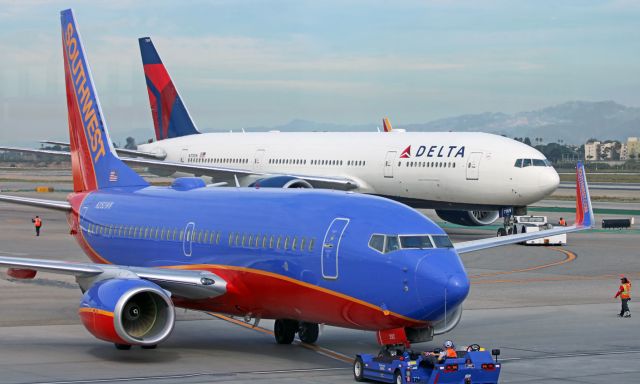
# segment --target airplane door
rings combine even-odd
[[[183,252],[185,256],[191,256],[192,254],[192,245],[195,229],[195,223],[191,222],[189,222],[186,226],[185,228],[183,240]]]
[[[188,148],[183,148],[181,152],[180,161],[183,163],[187,162],[188,154]]]
[[[260,170],[262,169],[264,164],[265,150],[263,149],[259,149],[255,152],[254,161],[254,169],[256,170]]]
[[[393,178],[393,170],[394,164],[396,157],[397,152],[395,151],[388,151],[386,155],[384,167],[384,177],[387,178]]]
[[[466,176],[467,180],[479,180],[479,164],[481,159],[482,153],[480,152],[472,152],[467,163]]]
[[[335,218],[332,222],[327,231],[323,242],[321,260],[322,275],[324,279],[338,279],[338,261],[340,241],[349,222],[349,219],[343,218]]]

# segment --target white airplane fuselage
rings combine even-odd
[[[139,150],[166,154],[165,161],[223,167],[246,169],[263,174],[288,174],[350,178],[358,183],[357,192],[380,195],[408,203],[414,207],[444,209],[497,209],[501,207],[524,206],[543,199],[555,190],[559,183],[559,176],[551,165],[515,166],[517,159],[546,160],[543,154],[526,144],[504,137],[486,133],[432,132],[398,132],[394,133],[376,132],[359,133],[309,132],[266,132],[262,133],[207,133],[167,139],[139,146]],[[264,176],[237,177],[241,185],[245,186]]]

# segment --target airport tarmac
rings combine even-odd
[[[473,284],[461,323],[454,331],[429,343],[413,345],[415,349],[433,349],[450,337],[458,346],[474,343],[502,350],[502,383],[599,383],[603,381],[630,383],[640,382],[640,315],[631,301],[634,318],[618,319],[619,301],[612,299],[618,287],[618,273],[625,273],[634,281],[640,277],[638,238],[640,232],[637,224],[633,229],[610,231],[596,230],[569,235],[566,247],[531,247],[515,245],[461,255]],[[71,277],[42,273],[33,281],[12,281],[3,272],[0,279],[0,383],[113,383],[134,381],[167,383],[242,382],[286,383],[291,382],[326,383],[352,383],[351,360],[358,352],[374,353],[378,349],[372,332],[325,327],[317,345],[276,346],[271,334],[272,322],[264,320],[254,330],[239,320],[190,311],[177,310],[179,320],[171,337],[156,350],[117,351],[111,344],[94,339],[80,324],[76,311],[81,295]],[[0,203],[0,255],[79,261],[88,260],[70,236],[64,215],[58,212]],[[490,236],[496,232],[492,229],[468,229],[455,227],[446,228],[454,242]],[[42,237],[35,237],[30,219],[37,214],[44,218]],[[549,216],[552,222],[568,214],[550,209]],[[38,195],[48,198],[63,198],[64,193]]]

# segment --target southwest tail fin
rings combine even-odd
[[[195,126],[182,100],[156,50],[150,38],[148,37],[139,38],[139,43],[149,97],[150,105],[155,128],[156,138],[158,140],[196,134],[200,133]]]
[[[586,176],[585,168],[582,162],[578,162],[576,168],[576,214],[575,225],[589,228],[593,227],[595,222]]]
[[[70,142],[70,146],[74,191],[79,192],[116,187],[148,186],[147,182],[122,162],[116,155],[108,133],[95,87],[72,9],[61,11],[62,44],[63,50]]]

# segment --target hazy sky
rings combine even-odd
[[[396,127],[464,113],[511,112],[534,109],[571,100],[612,100],[631,106],[640,106],[640,1],[478,1],[316,1],[236,1],[148,1],[142,0],[80,1],[0,1],[0,144],[26,144],[44,138],[66,139],[67,131],[59,11],[70,6],[74,9],[111,134],[119,142],[130,132],[151,132],[152,122],[136,38],[150,35],[199,128],[206,131],[283,124],[295,118],[345,124],[373,123],[388,115]]]

